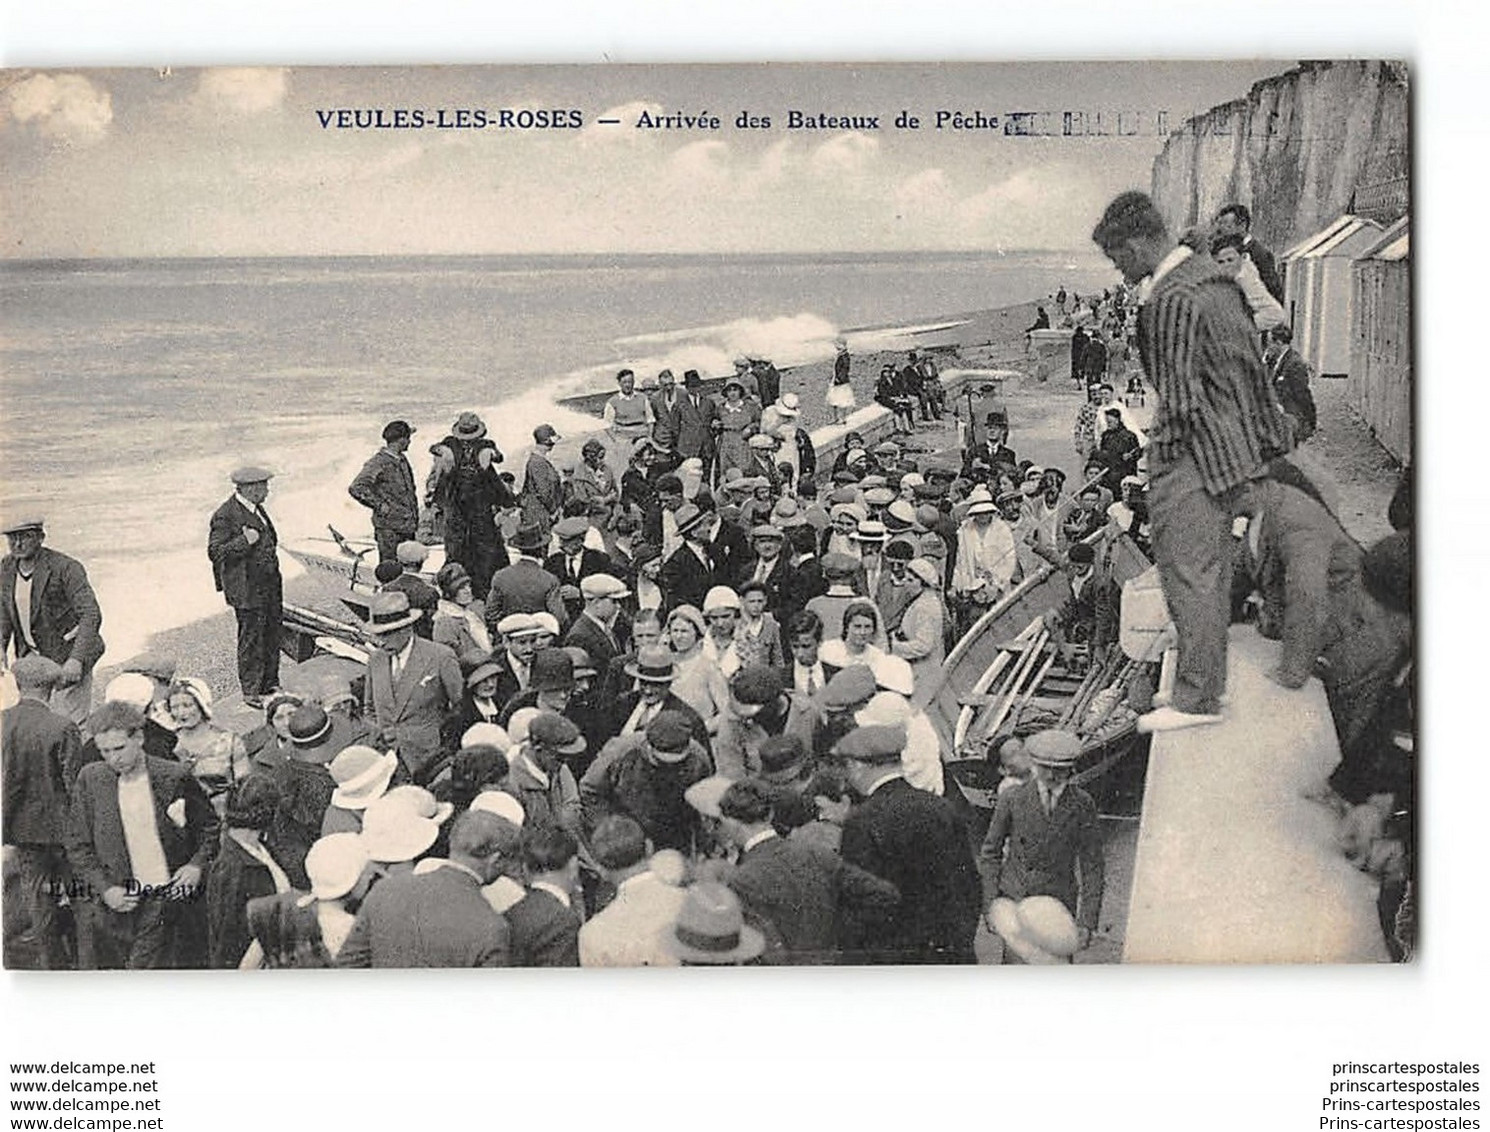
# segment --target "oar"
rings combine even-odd
[[[1028,650],[1017,666],[1006,697],[990,724],[981,729],[981,737],[990,737],[995,734],[1012,707],[1015,698],[1026,676],[1034,669],[1034,665],[1049,640],[1049,632],[1041,633],[1036,639],[1036,644]]]
[[[1024,708],[1030,702],[1056,660],[1056,653],[1053,648],[1051,653],[1038,673],[1017,702],[1011,715],[1016,725]]]

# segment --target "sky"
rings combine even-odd
[[[1179,63],[634,66],[20,70],[0,71],[0,233],[6,258],[253,255],[862,251],[1086,248],[1093,217],[1116,191],[1148,185],[1151,163],[1163,144],[1156,116],[1164,111],[1171,129],[1191,114],[1244,95],[1254,81],[1288,70],[1290,61]],[[578,110],[581,129],[341,129],[331,112],[401,108],[454,117],[456,110]],[[1020,111],[1101,113],[1109,136],[1006,136],[1006,115]],[[719,130],[640,128],[642,114],[718,116]],[[935,129],[937,110],[999,118],[999,129]],[[785,128],[792,108],[807,114],[880,119],[792,130]],[[770,129],[735,129],[741,113],[773,119]],[[894,128],[902,111],[922,119],[918,130]],[[1121,111],[1136,136],[1110,136]]]

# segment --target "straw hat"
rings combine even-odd
[[[454,804],[449,802],[439,802],[431,792],[423,787],[415,785],[401,785],[390,790],[384,797],[393,800],[406,807],[410,812],[423,819],[432,821],[437,825],[443,824],[454,814]]]
[[[410,806],[409,801],[390,792],[372,802],[364,812],[361,837],[368,856],[372,861],[383,863],[399,863],[413,860],[432,846],[439,835],[439,823],[418,815]]]
[[[363,623],[364,632],[375,636],[389,633],[413,624],[422,617],[424,611],[411,608],[407,594],[400,590],[378,592],[370,599],[368,619]]]

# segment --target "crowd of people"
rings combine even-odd
[[[1265,362],[1256,321],[1227,268],[1172,241],[1148,198],[1128,193],[1111,204],[1094,237],[1124,275],[1124,286],[1072,307],[1131,340],[1158,403],[1147,431],[1096,369],[1072,434],[1082,479],[1016,456],[1006,415],[994,410],[953,449],[928,456],[852,433],[823,466],[773,366],[742,360],[717,397],[664,370],[648,393],[623,369],[599,431],[566,463],[554,427],[540,423],[519,485],[475,412],[461,413],[438,444],[422,495],[406,456],[416,428],[395,419],[348,492],[370,510],[380,564],[361,628],[368,662],[360,687],[313,699],[283,691],[278,670],[284,604],[266,468],[242,467],[211,521],[207,558],[237,622],[239,687],[264,723],[241,736],[215,722],[212,690],[164,655],[135,658],[92,706],[87,684],[102,650],[100,611],[80,564],[47,547],[40,517],[12,520],[0,580],[0,627],[21,702],[4,713],[7,942],[23,938],[41,967],[556,966],[972,962],[980,920],[1001,940],[1006,961],[1066,962],[1092,942],[1103,891],[1104,858],[1093,799],[1071,779],[1082,745],[1071,731],[1043,730],[997,752],[1006,777],[984,839],[969,836],[967,805],[943,765],[951,755],[923,708],[941,683],[947,650],[970,623],[1036,572],[1065,579],[1070,593],[1049,621],[1063,644],[1101,656],[1116,643],[1120,602],[1101,548],[1122,537],[1155,559],[1177,637],[1176,680],[1139,724],[1152,732],[1222,719],[1227,625],[1248,616],[1284,643],[1276,680],[1287,688],[1323,679],[1345,758],[1321,799],[1339,808],[1346,851],[1383,877],[1383,921],[1402,950],[1411,850],[1410,504],[1393,508],[1402,533],[1362,553],[1283,455],[1302,438],[1275,374],[1307,390],[1308,372]],[[875,391],[901,433],[936,423],[945,409],[936,364],[913,355]],[[431,544],[443,542],[444,565],[426,573]]]

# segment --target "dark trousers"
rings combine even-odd
[[[11,919],[7,917],[7,937],[5,941],[5,958],[7,967],[20,966],[12,959],[25,951],[31,952],[31,967],[42,970],[64,970],[74,967],[69,937],[67,919],[59,905],[58,899],[66,884],[69,872],[64,851],[57,845],[26,844],[14,846],[15,894],[22,916],[17,918],[17,927],[23,919],[26,927],[12,936]]]
[[[1159,464],[1150,453],[1152,545],[1164,596],[1179,639],[1172,706],[1180,712],[1212,715],[1220,711],[1219,699],[1226,686],[1228,634],[1230,615],[1230,584],[1233,556],[1232,521],[1246,494],[1243,486],[1217,497],[1207,492],[1194,459],[1187,454],[1173,464]]]
[[[163,900],[143,900],[133,911],[122,913],[111,911],[99,898],[80,900],[78,907],[79,968],[86,970],[159,969],[173,966],[176,903]]]
[[[415,532],[401,532],[382,527],[374,526],[374,535],[380,563],[397,560],[396,549],[400,542],[415,539]]]
[[[472,581],[473,591],[478,594],[488,593],[493,573],[509,564],[507,552],[501,534],[490,516],[473,518],[455,509],[446,515],[445,545],[447,562],[457,562],[464,566]]]
[[[240,686],[244,696],[263,696],[279,686],[280,640],[282,629],[282,608],[279,602],[268,605],[250,608],[234,607],[238,627],[237,642],[237,654]]]

